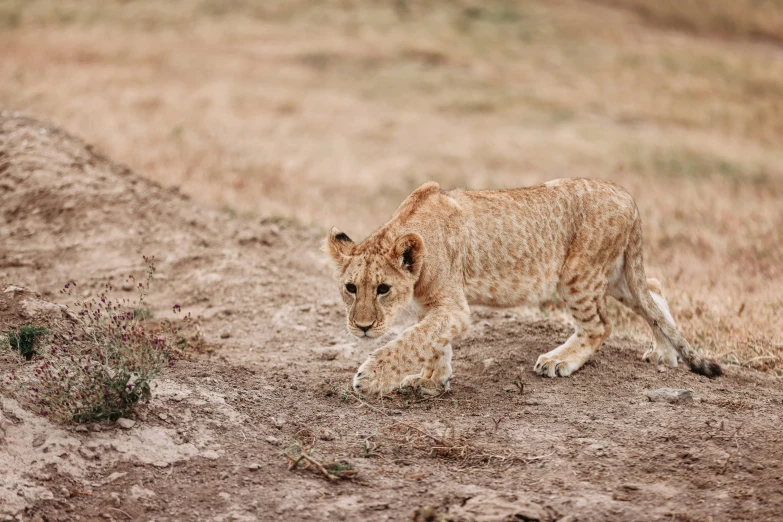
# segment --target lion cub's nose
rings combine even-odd
[[[356,323],[356,326],[361,330],[366,333],[374,324],[374,320],[373,322],[367,325],[362,325],[358,323]]]

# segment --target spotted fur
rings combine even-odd
[[[712,377],[722,374],[718,363],[700,356],[678,332],[657,280],[646,278],[643,265],[641,224],[638,210],[631,196],[613,183],[586,179],[563,179],[528,188],[500,191],[441,190],[435,182],[423,184],[402,203],[388,223],[357,245],[335,228],[325,240],[325,251],[330,255],[346,306],[348,329],[357,336],[377,337],[386,332],[398,311],[413,299],[421,306],[420,321],[368,357],[354,377],[354,388],[362,393],[381,394],[409,385],[424,393],[438,393],[447,388],[451,377],[451,341],[466,332],[470,322],[470,304],[507,307],[540,300],[558,292],[575,322],[575,332],[564,344],[538,357],[534,372],[550,377],[570,375],[584,364],[612,332],[606,308],[606,296],[614,297],[643,317],[652,328],[655,344],[644,356],[644,360],[676,367],[678,355],[697,373]],[[389,292],[380,295],[378,286],[389,285]]]

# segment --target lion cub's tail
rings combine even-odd
[[[636,211],[633,226],[626,251],[625,276],[628,287],[638,304],[644,318],[654,331],[658,339],[663,338],[671,344],[693,372],[710,377],[716,377],[722,375],[722,370],[719,364],[714,360],[705,358],[698,354],[676,328],[673,320],[668,312],[668,307],[663,299],[660,307],[649,291],[643,263],[641,219]]]

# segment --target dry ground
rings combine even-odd
[[[440,2],[279,2],[179,0],[175,2],[80,0],[5,0],[0,5],[0,107],[23,111],[62,123],[114,157],[167,186],[177,186],[197,200],[241,214],[283,218],[325,229],[336,225],[359,237],[380,225],[409,191],[426,180],[473,188],[521,186],[563,176],[605,177],[620,183],[635,195],[643,214],[650,274],[662,280],[683,331],[701,348],[725,361],[778,372],[783,348],[783,100],[783,10],[779,1],[692,0],[677,2],[647,0]],[[633,334],[642,324],[632,322],[623,332]]]
[[[57,301],[70,301],[50,289],[75,278],[80,296],[94,295],[106,283],[142,271],[141,253],[155,254],[159,261],[151,303],[154,315],[164,317],[174,301],[193,313],[213,356],[194,354],[159,377],[150,403],[137,408],[134,427],[124,431],[112,422],[85,427],[57,426],[27,408],[29,387],[8,377],[33,369],[7,349],[0,353],[0,516],[22,520],[406,520],[474,521],[777,520],[783,508],[782,418],[783,384],[777,376],[730,366],[726,376],[712,381],[681,369],[661,371],[639,360],[645,345],[615,334],[593,360],[570,379],[539,379],[530,369],[538,354],[565,340],[570,332],[560,320],[540,320],[523,311],[474,310],[474,327],[455,346],[454,391],[426,402],[407,395],[368,404],[347,392],[352,374],[372,346],[345,336],[343,313],[319,249],[320,231],[206,210],[175,191],[164,189],[95,153],[94,148],[47,123],[0,112],[0,156],[3,179],[0,329],[65,320]],[[351,464],[357,476],[334,484],[312,470],[289,470],[286,455],[297,452],[295,444],[313,445],[317,460]],[[644,392],[661,387],[693,389],[693,403],[649,403]],[[41,295],[7,286],[7,282],[43,290]],[[413,319],[405,316],[396,331]]]
[[[490,490],[518,495],[551,518],[578,514],[580,519],[772,519],[781,512],[780,423],[783,328],[783,13],[779,0],[650,0],[435,2],[292,1],[0,0],[0,106],[59,123],[172,192],[105,161],[45,124],[3,115],[0,137],[0,282],[26,286],[53,300],[64,281],[77,278],[88,292],[141,266],[142,253],[162,260],[155,312],[161,314],[175,301],[202,317],[198,323],[219,359],[190,361],[166,376],[156,399],[131,432],[85,433],[58,429],[20,409],[6,388],[1,399],[11,470],[1,477],[4,506],[27,507],[24,517],[110,516],[124,519],[283,518],[403,519],[416,505],[432,504],[457,517]],[[317,250],[318,238],[333,224],[358,237],[380,225],[407,193],[424,180],[474,188],[520,186],[563,176],[603,177],[623,184],[636,198],[643,216],[648,273],[662,280],[675,317],[691,343],[730,366],[727,379],[709,382],[681,371],[658,374],[637,360],[650,336],[644,325],[614,308],[618,328],[597,359],[571,380],[542,381],[529,372],[536,357],[568,334],[558,303],[506,312],[479,311],[471,334],[457,346],[454,392],[440,401],[389,405],[385,414],[339,397],[324,380],[344,386],[368,348],[344,336],[338,298]],[[450,425],[478,445],[472,452],[515,457],[505,465],[452,462],[380,437],[400,418],[441,434]],[[333,431],[315,449],[358,464],[357,482],[331,485],[308,473],[287,473],[281,451],[305,429]],[[663,386],[694,388],[696,403],[688,407],[645,403],[642,391]],[[3,330],[25,319],[8,303],[0,317]],[[512,381],[522,379],[530,395],[516,396]],[[123,476],[103,484],[115,467]],[[3,373],[20,363],[5,358]]]

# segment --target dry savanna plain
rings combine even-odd
[[[778,0],[301,1],[0,0],[0,334],[31,325],[49,329],[29,361],[6,338],[0,351],[0,520],[404,520],[427,521],[779,520],[783,512],[783,4]],[[455,344],[452,390],[434,399],[398,394],[379,400],[360,397],[349,389],[353,372],[377,342],[364,344],[346,333],[341,299],[319,247],[331,225],[359,239],[382,224],[411,189],[431,179],[445,187],[511,188],[561,177],[597,177],[617,182],[634,195],[642,215],[648,276],[659,278],[680,330],[697,350],[722,362],[726,376],[712,380],[678,369],[656,368],[640,360],[653,338],[645,323],[612,302],[613,334],[590,362],[571,378],[544,380],[531,371],[537,356],[566,340],[571,327],[559,299],[508,310],[474,309],[470,332]],[[172,324],[179,328],[137,405],[117,415],[82,411],[96,369],[122,358],[130,390],[144,389],[141,376]],[[78,301],[89,301],[134,299],[145,278],[145,255],[156,257],[148,294],[127,318],[133,337],[83,318]],[[691,390],[675,403],[651,401],[645,394],[660,387]],[[76,359],[81,389],[63,370]],[[398,333],[415,319],[408,313],[393,328]],[[62,377],[58,385],[41,379],[49,370]]]

